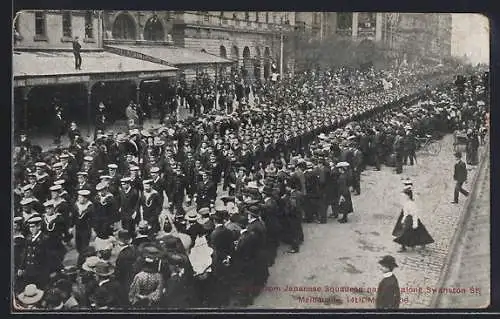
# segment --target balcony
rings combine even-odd
[[[358,37],[373,38],[375,37],[376,32],[375,27],[371,27],[373,28],[358,28]]]
[[[336,34],[343,37],[351,37],[352,35],[352,28],[348,28],[344,29],[338,29],[336,30]]]
[[[226,28],[244,31],[268,32],[279,31],[281,27],[284,32],[289,32],[293,31],[293,26],[289,24],[277,24],[230,18],[224,16],[216,15],[204,14],[196,12],[185,12],[181,14],[177,14],[173,24],[182,25],[189,25],[201,27],[213,27]]]

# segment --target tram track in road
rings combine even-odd
[[[489,155],[486,151],[485,157],[479,168],[478,176],[465,207],[462,223],[457,231],[455,242],[450,247],[450,252],[439,283],[438,288],[465,288],[465,293],[453,294],[444,293],[436,295],[431,304],[432,308],[486,308],[490,302],[490,202],[490,166]]]

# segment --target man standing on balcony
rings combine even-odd
[[[75,69],[77,70],[81,70],[81,67],[82,59],[80,54],[81,46],[78,35],[76,36],[72,44],[73,46],[73,53],[75,57]]]

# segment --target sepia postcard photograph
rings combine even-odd
[[[11,284],[11,313],[136,312],[299,310],[343,310],[482,309],[490,306],[490,23],[486,15],[468,13],[211,11],[50,10],[19,10],[12,15],[12,137]]]

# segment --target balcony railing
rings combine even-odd
[[[363,29],[365,28],[358,28],[358,37],[375,37],[376,32],[375,29],[376,28]]]
[[[191,12],[184,12],[181,14],[177,14],[174,24],[189,24],[203,26],[220,26],[238,29],[261,31],[268,31],[277,30],[281,28],[285,31],[293,31],[293,26],[289,24],[278,24],[261,22],[224,17],[219,15],[214,15]]]
[[[352,29],[350,28],[346,29],[338,29],[336,30],[336,34],[342,36],[352,36]]]

